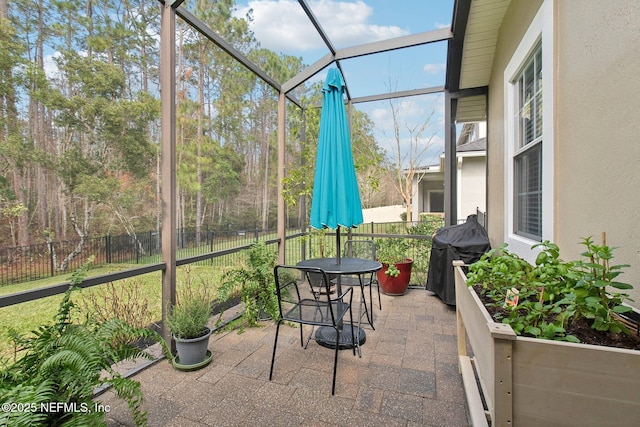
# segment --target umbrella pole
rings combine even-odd
[[[336,260],[338,265],[342,264],[341,263],[340,237],[340,225],[338,225],[336,231]],[[341,275],[337,275],[337,294],[340,295],[342,294],[341,285]],[[340,330],[341,332],[343,328],[343,322],[344,321],[340,320],[338,326]]]
[[[339,224],[336,230],[336,254],[337,264],[339,265],[341,264],[341,260],[340,241],[340,227]]]

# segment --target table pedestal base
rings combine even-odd
[[[331,327],[321,327],[316,331],[315,338],[319,345],[334,349],[336,348],[336,330]],[[339,350],[349,349],[353,348],[351,330],[350,326],[345,325],[340,334],[340,341],[337,345]],[[354,325],[353,330],[354,332],[356,345],[361,345],[365,343],[366,339],[366,335],[364,330]]]

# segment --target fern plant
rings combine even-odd
[[[226,271],[223,277],[223,282],[218,290],[218,301],[223,302],[239,295],[245,305],[243,316],[244,321],[250,326],[258,326],[260,318],[260,312],[264,312],[273,319],[277,319],[279,315],[278,303],[275,291],[275,279],[273,271],[276,264],[277,254],[266,246],[266,242],[256,242],[251,246],[248,256],[248,263],[242,263],[230,270]]]
[[[76,307],[72,300],[72,294],[85,275],[88,267],[88,263],[72,274],[71,285],[64,295],[52,324],[43,325],[33,331],[31,336],[20,336],[14,330],[11,334],[15,347],[25,354],[13,364],[4,361],[4,366],[0,373],[0,404],[12,410],[0,412],[0,425],[23,426],[95,426],[106,425],[105,413],[97,410],[93,400],[95,387],[111,385],[118,396],[127,402],[136,425],[146,425],[147,417],[142,408],[143,396],[138,382],[124,377],[112,368],[113,363],[121,360],[153,357],[133,344],[140,339],[161,339],[157,333],[149,329],[135,328],[118,319],[113,319],[103,322],[97,322],[87,319],[82,322],[75,322]]]

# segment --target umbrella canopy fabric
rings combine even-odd
[[[341,226],[349,228],[357,226],[363,222],[361,202],[356,176],[354,162],[352,154],[350,132],[343,97],[343,92],[345,84],[339,69],[330,69],[323,87],[323,97],[318,144],[310,220],[310,225],[316,229],[326,228],[337,229]]]

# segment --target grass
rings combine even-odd
[[[72,298],[83,311],[83,316],[90,312],[104,316],[119,317],[129,322],[145,322],[149,324],[161,320],[161,272],[155,272],[81,290]],[[34,330],[39,326],[52,321],[63,295],[58,295],[7,307],[0,308],[0,357],[13,357],[14,351],[12,343],[6,332],[11,328],[24,335]],[[219,278],[226,266],[235,265],[247,254],[243,252],[215,258],[213,262],[206,261],[177,268],[177,293],[187,283],[205,286],[215,293]],[[66,281],[71,275],[71,271],[68,275],[52,277],[35,281],[19,283],[0,287],[0,295],[4,295],[57,284]],[[310,256],[318,256],[320,246],[326,246],[327,251],[332,253],[324,256],[332,256],[335,251],[334,236],[319,237],[315,236],[311,238]],[[93,268],[88,271],[87,278],[141,266],[139,264],[119,264]],[[426,283],[426,271],[428,264],[428,257],[419,260],[412,277],[412,283]],[[300,251],[300,245],[289,240],[287,251]],[[397,228],[388,227],[384,232],[398,232]],[[113,294],[119,294],[118,298],[113,299]],[[310,245],[305,239],[303,244]],[[247,238],[247,242],[256,241]],[[399,233],[405,233],[404,229]]]
[[[147,324],[138,324],[134,326],[145,326],[161,319],[161,271],[138,276],[80,290],[73,296],[73,300],[82,311],[79,316],[91,314],[106,317],[118,317],[132,324],[141,323],[146,320]],[[14,347],[7,331],[12,329],[22,335],[28,334],[42,324],[50,323],[55,315],[63,295],[57,295],[20,304],[0,308],[0,358],[14,356]],[[215,258],[213,261],[205,261],[177,268],[177,293],[179,298],[180,288],[186,284],[207,286],[214,294],[217,289],[217,280],[226,266],[237,264],[246,254],[238,253]],[[68,280],[72,273],[27,282],[0,286],[0,296],[59,284]],[[139,264],[116,264],[91,268],[85,277],[93,277],[141,266]],[[113,299],[113,292],[120,294],[118,298]]]
[[[13,345],[7,333],[11,328],[23,335],[29,332],[45,322],[50,323],[58,308],[58,306],[64,295],[57,295],[17,305],[0,308],[0,330],[4,332],[0,336],[0,357],[12,357],[14,353]]]
[[[0,308],[0,344],[0,357],[13,356],[14,352],[12,343],[7,332],[12,329],[23,335],[29,333],[40,325],[51,322],[57,312],[59,304],[63,297],[61,294],[16,305]],[[69,279],[71,272],[66,276],[56,276],[29,282],[7,285],[0,287],[0,296],[58,284]],[[99,267],[91,270],[89,276],[95,276],[120,270],[116,268]],[[87,289],[80,292],[88,293],[98,289]],[[131,268],[129,266],[123,266],[119,269]]]
[[[146,326],[161,319],[161,272],[155,272],[102,285],[80,290],[71,298],[81,310],[80,317],[90,314],[122,318],[131,323],[144,323],[138,326]],[[14,354],[13,344],[7,332],[12,329],[23,335],[27,335],[41,325],[52,322],[63,295],[57,295],[11,306],[0,308],[0,358],[13,358]],[[177,292],[179,297],[181,288],[188,282],[192,285],[208,287],[214,295],[222,269],[218,267],[191,265],[177,268]],[[64,277],[55,277],[41,280],[2,287],[0,290],[2,294],[12,293],[60,283]],[[89,275],[93,276],[115,271],[114,269],[97,268],[90,271]],[[120,294],[118,298],[113,298],[114,291]]]

